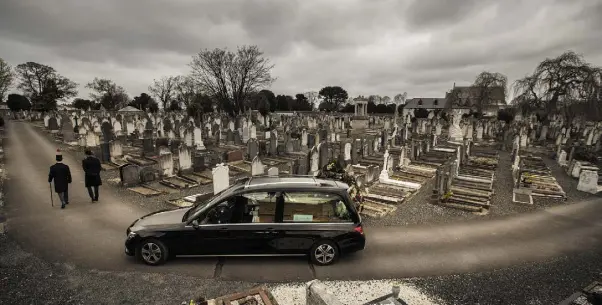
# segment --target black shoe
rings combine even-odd
[[[64,209],[65,207],[65,205],[61,205],[61,209]]]
[[[68,202],[64,203],[67,205],[70,203]]]

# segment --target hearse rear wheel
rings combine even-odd
[[[311,260],[313,264],[321,266],[332,265],[339,257],[339,250],[337,245],[333,241],[327,240],[322,240],[315,243],[311,250],[310,255]]]

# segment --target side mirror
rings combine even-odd
[[[200,225],[198,219],[194,219],[191,223],[192,227],[196,229],[198,229]]]

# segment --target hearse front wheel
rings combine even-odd
[[[136,254],[137,258],[143,262],[148,265],[155,266],[159,265],[164,264],[169,256],[168,250],[164,243],[156,239],[148,239],[141,241],[136,250]]]
[[[338,259],[339,255],[339,251],[337,245],[333,242],[329,240],[322,240],[315,243],[311,250],[310,255],[311,260],[313,264],[321,266],[331,265]]]

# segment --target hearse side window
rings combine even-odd
[[[231,197],[214,207],[214,213],[208,213],[213,216],[207,223],[231,224],[244,223],[272,223],[276,220],[274,219],[276,202],[276,194],[267,192],[250,192]]]
[[[287,192],[283,194],[284,200],[283,222],[313,222],[317,223],[332,222],[348,222],[352,221],[351,215],[344,202],[344,199],[335,194],[319,192]]]

